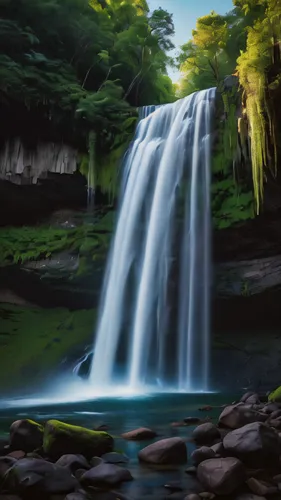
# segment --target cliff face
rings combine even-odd
[[[19,138],[7,141],[4,147],[0,152],[0,179],[8,181],[17,184],[36,184],[38,179],[47,177],[48,173],[67,174],[73,174],[77,169],[77,160],[78,152],[70,146],[60,143],[38,143],[36,149],[31,151],[27,149]]]

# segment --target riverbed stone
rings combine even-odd
[[[265,500],[267,499],[263,496],[256,495],[252,493],[243,493],[236,496],[235,496],[234,500]]]
[[[255,423],[248,424],[227,434],[223,441],[223,445],[228,455],[237,457],[251,467],[262,468],[264,467],[277,466],[279,462],[280,446],[277,432],[263,423],[259,422],[253,422]]]
[[[211,448],[204,446],[201,447],[193,451],[191,455],[192,460],[195,465],[198,465],[205,460],[213,458],[215,458],[215,452]]]
[[[247,405],[242,403],[239,403],[234,405],[228,406],[224,409],[219,418],[219,425],[231,429],[236,429],[242,427],[247,424],[258,421],[265,421],[266,417],[262,414],[255,411],[251,408],[251,405]]]
[[[56,463],[59,466],[68,468],[72,473],[79,469],[85,469],[87,470],[91,468],[85,457],[83,455],[65,454],[60,457]]]
[[[115,452],[111,452],[103,455],[102,455],[101,459],[106,463],[117,464],[123,463],[127,463],[129,462],[129,458],[124,454]]]
[[[160,440],[146,447],[139,452],[138,456],[140,461],[152,464],[164,465],[165,464],[179,464],[186,463],[187,459],[187,450],[185,442],[181,438],[177,437],[173,437]]]
[[[8,470],[9,469],[17,462],[17,459],[7,456],[2,456],[4,457],[0,457],[0,480],[2,479]]]
[[[243,464],[237,458],[231,457],[225,458],[217,458],[204,461],[198,466],[197,477],[200,483],[209,491],[218,495],[230,495],[244,483],[246,477]]]
[[[115,486],[123,482],[130,481],[133,479],[130,471],[126,469],[113,464],[103,463],[93,468],[88,471],[81,477],[80,481],[82,485],[87,487],[91,486],[102,487],[106,486],[109,487]]]
[[[194,493],[192,493],[188,495],[183,499],[186,500],[200,500],[200,496]]]
[[[149,440],[154,438],[157,436],[156,432],[148,428],[146,428],[142,427],[122,434],[121,436],[123,439],[136,441]]]
[[[41,448],[43,443],[43,426],[32,420],[27,419],[18,420],[13,422],[10,428],[10,447],[11,451],[21,450],[25,452],[31,452],[38,448]]]
[[[113,450],[114,440],[108,433],[94,431],[81,427],[68,424],[55,420],[49,420],[45,426],[43,445],[44,451],[46,455],[52,458],[58,458],[65,454],[80,454],[88,458],[95,456],[100,456]]]
[[[257,495],[264,496],[272,495],[278,493],[278,487],[259,480],[255,478],[251,478],[247,480],[247,484],[249,488],[253,493]]]
[[[192,434],[192,437],[197,444],[207,445],[208,444],[214,444],[216,440],[217,441],[221,440],[221,436],[219,431],[218,429],[214,424],[210,423],[204,423],[195,428]]]
[[[37,494],[46,493],[52,494],[59,493],[67,493],[75,490],[79,484],[75,477],[71,473],[68,469],[49,462],[44,460],[25,458],[24,459],[17,461],[7,473],[6,479],[5,483],[9,490],[18,493],[26,493],[29,491],[39,493]]]
[[[222,442],[219,442],[212,446],[211,447],[215,454],[221,457],[225,457],[225,450]]]

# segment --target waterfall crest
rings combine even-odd
[[[127,154],[124,167],[122,197],[115,234],[108,260],[102,295],[90,377],[92,386],[107,388],[116,384],[127,386],[133,390],[145,385],[168,387],[189,391],[208,390],[209,363],[210,217],[210,132],[212,111],[216,90],[208,89],[191,95],[174,103],[159,107],[151,106],[142,109],[134,140]]]

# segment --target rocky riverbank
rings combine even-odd
[[[166,500],[212,500],[216,498],[223,500],[281,500],[281,405],[278,401],[278,392],[270,396],[270,401],[252,392],[244,395],[240,400],[222,408],[217,423],[213,423],[207,418],[187,417],[170,425],[172,430],[181,427],[186,430],[186,436],[157,436],[154,430],[144,427],[113,437],[105,426],[92,430],[50,419],[43,425],[30,420],[19,420],[11,424],[9,443],[2,443],[0,447],[0,500],[92,500],[141,500],[145,499]],[[156,471],[163,476],[163,487],[156,493],[154,489],[151,495],[139,493],[137,488],[128,496],[124,486],[129,482],[133,484],[141,470]],[[116,449],[115,441],[118,437],[118,442],[139,441],[138,468],[133,468],[128,457]],[[184,482],[168,482],[166,477],[168,470],[185,467],[185,476],[190,478],[189,486]],[[196,424],[200,424],[189,434],[188,429]],[[201,409],[208,411],[213,410],[209,406]]]

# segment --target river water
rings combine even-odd
[[[119,436],[123,433],[142,426],[149,427],[156,431],[158,435],[156,440],[167,437],[180,436],[186,440],[189,458],[195,445],[189,440],[194,426],[182,427],[175,427],[170,425],[192,415],[203,419],[207,417],[215,422],[221,410],[221,406],[228,403],[234,399],[236,395],[224,394],[212,394],[169,394],[153,395],[135,398],[104,398],[76,403],[60,404],[50,404],[35,406],[26,406],[20,401],[13,400],[13,407],[7,407],[5,402],[0,403],[0,437],[1,441],[8,439],[9,427],[14,420],[26,418],[30,418],[42,423],[53,418],[92,429],[103,424],[108,425],[108,432],[115,438],[115,450],[125,453],[130,460],[127,466],[134,477],[133,481],[122,486],[120,491],[128,496],[132,500],[164,500],[170,496],[170,492],[163,485],[173,482],[179,482],[183,489],[182,493],[177,493],[177,498],[183,498],[189,492],[196,490],[198,486],[194,478],[185,473],[185,469],[192,464],[190,458],[187,466],[157,468],[138,465],[137,452],[151,442],[136,443],[124,440]],[[210,411],[202,411],[198,409],[210,405],[214,408]]]

